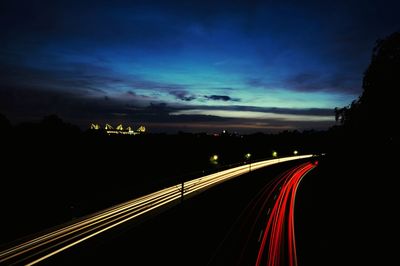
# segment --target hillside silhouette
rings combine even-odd
[[[386,38],[378,41],[373,51],[372,55],[371,62],[364,74],[363,82],[362,86],[363,90],[362,95],[349,106],[335,109],[336,115],[336,119],[341,122],[347,134],[355,135],[362,139],[372,137],[374,138],[368,142],[372,143],[389,145],[389,143],[394,142],[398,135],[397,116],[397,101],[398,103],[397,91],[400,87],[400,32],[396,32]]]
[[[317,171],[318,175],[321,179],[314,181],[314,186],[320,188],[314,191],[314,197],[320,199],[313,204],[318,217],[322,218],[317,227],[323,230],[329,229],[324,237],[314,235],[315,240],[326,244],[319,248],[320,258],[331,258],[328,265],[365,265],[369,264],[380,265],[390,265],[394,259],[393,246],[389,244],[388,237],[396,232],[398,221],[393,214],[396,193],[393,179],[397,174],[396,150],[398,145],[397,113],[397,90],[400,86],[400,32],[395,32],[386,38],[378,41],[372,53],[371,61],[364,74],[362,87],[363,91],[359,98],[354,100],[349,106],[341,107],[335,109],[336,118],[341,124],[330,129],[336,145]]]

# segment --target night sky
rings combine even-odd
[[[368,66],[376,40],[400,29],[399,1],[223,1],[49,1],[29,1],[7,0],[0,3],[0,111],[14,123],[40,120],[44,115],[55,114],[85,130],[91,122],[116,124],[120,122],[135,127],[144,124],[152,132],[175,132],[179,130],[197,132],[219,132],[224,129],[243,133],[260,132],[275,132],[283,130],[324,129],[335,124],[333,108],[347,105],[361,94],[363,72]]]

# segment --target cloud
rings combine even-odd
[[[11,87],[34,88],[54,90],[65,91],[70,91],[84,95],[102,95],[106,94],[106,90],[111,87],[114,87],[123,83],[123,81],[116,76],[118,75],[113,76],[113,71],[105,67],[100,67],[96,65],[88,63],[84,64],[75,64],[59,66],[53,69],[33,67],[28,66],[3,63],[4,64],[0,64],[0,71],[4,74],[0,79],[0,85],[4,87]]]
[[[120,123],[132,125],[142,124],[154,126],[153,130],[160,131],[199,130],[217,132],[224,128],[228,128],[241,132],[263,131],[268,132],[286,129],[326,128],[333,124],[334,117],[332,110],[324,109],[296,109],[266,108],[247,106],[190,106],[186,105],[172,106],[162,102],[151,102],[146,105],[126,101],[113,97],[82,97],[79,93],[50,90],[43,90],[18,87],[20,88],[0,88],[0,106],[7,111],[3,113],[14,123],[39,119],[51,113],[57,114],[67,122],[79,125],[82,129],[86,129],[91,122],[116,124]]]
[[[158,92],[166,92],[183,101],[190,101],[195,99],[195,95],[191,94],[184,89],[186,85],[148,80],[138,75],[127,75],[115,72],[111,67],[99,66],[94,63],[62,63],[58,64],[53,68],[44,68],[21,65],[14,65],[0,61],[0,71],[2,74],[0,77],[0,86],[5,87],[16,87],[43,90],[56,90],[62,92],[70,92],[83,97],[91,97],[104,96],[118,98],[122,100],[135,100],[148,102],[152,100],[158,100],[159,96]]]
[[[334,114],[333,109],[327,108],[289,108],[267,107],[247,106],[239,105],[232,105],[228,106],[191,106],[192,109],[216,110],[237,111],[261,112],[270,113],[282,114],[305,115],[328,116],[333,116]]]
[[[286,129],[307,129],[311,128],[324,129],[332,125],[334,120],[333,111],[328,109],[301,109],[267,108],[247,106],[193,106],[185,105],[173,106],[163,102],[150,102],[146,105],[142,102],[128,102],[115,97],[81,97],[80,93],[52,90],[44,90],[18,87],[10,88],[0,87],[0,104],[2,111],[13,123],[26,121],[37,120],[51,113],[57,114],[66,121],[77,125],[86,130],[88,125],[93,122],[102,124],[109,123],[114,125],[120,123],[136,126],[142,124],[149,126],[150,132],[176,132],[180,130],[189,131],[195,131],[218,132],[225,128],[245,133],[250,133],[258,131],[269,132],[276,132]]]
[[[228,101],[238,102],[241,100],[237,98],[231,98],[230,96],[224,95],[205,95],[204,98],[209,100],[218,101],[223,101],[227,102]]]
[[[313,92],[322,91],[339,92],[349,94],[355,94],[359,92],[361,85],[358,80],[358,77],[354,77],[348,74],[340,73],[328,73],[324,74],[315,72],[301,72],[292,75],[287,78],[283,81],[283,86],[288,89],[305,92]]]
[[[194,109],[189,109],[187,110],[180,110],[176,112],[171,113],[171,115],[210,115],[228,118],[252,119],[282,121],[288,122],[299,121],[304,121],[313,122],[311,121],[324,122],[326,121],[333,122],[335,118],[331,115],[324,116],[320,115],[300,114],[286,114],[270,112],[245,111],[231,110],[216,110]]]
[[[169,92],[169,94],[173,95],[177,99],[183,101],[191,101],[196,99],[197,97],[194,95],[186,91],[182,90],[174,90]]]

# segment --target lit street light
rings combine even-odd
[[[249,161],[249,173],[251,170],[251,160],[250,162],[251,154],[250,153],[246,153],[245,155],[245,159]]]
[[[296,151],[295,149],[293,152],[294,155],[297,155],[298,153],[297,149]]]
[[[272,157],[276,158],[278,155],[279,154],[275,151],[272,152]]]
[[[218,157],[219,159],[218,155],[215,154],[210,157],[210,161],[211,163],[216,165],[217,163],[218,165]]]

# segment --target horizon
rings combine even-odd
[[[55,119],[60,119],[64,125],[75,127],[82,132],[94,130],[92,125],[97,125],[101,128],[95,130],[108,130],[104,127],[108,124],[114,128],[121,125],[125,129],[129,126],[133,131],[137,131],[141,126],[145,126],[146,134],[154,135],[163,134],[169,135],[190,134],[196,135],[197,134],[201,135],[218,136],[225,134],[229,136],[248,136],[261,134],[264,135],[277,135],[288,132],[302,134],[306,132],[324,132],[329,131],[332,127],[320,130],[312,128],[300,130],[294,129],[281,129],[277,128],[276,130],[266,132],[260,131],[236,131],[234,127],[219,128],[217,127],[212,131],[202,131],[200,126],[196,131],[196,128],[187,129],[186,127],[182,128],[178,128],[172,127],[172,130],[165,130],[165,127],[158,129],[151,126],[150,127],[143,124],[136,124],[120,122],[115,123],[107,123],[109,122],[99,123],[94,122],[82,126],[72,123],[55,114],[47,115],[43,117],[28,121],[14,122],[9,120],[8,117],[0,113],[2,117],[3,126],[9,123],[12,128],[28,127],[40,125],[48,118]],[[335,126],[339,124],[336,122]]]

